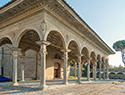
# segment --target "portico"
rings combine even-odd
[[[16,0],[15,1],[15,5],[13,5],[14,2],[10,2],[8,6],[3,6],[5,7],[0,8],[0,46],[4,48],[8,48],[7,53],[0,53],[2,56],[6,57],[9,61],[4,58],[0,62],[0,75],[2,71],[1,67],[4,66],[4,76],[13,76],[13,85],[15,86],[19,85],[17,80],[25,81],[25,78],[40,79],[40,88],[43,89],[46,85],[46,80],[61,79],[63,80],[63,84],[68,84],[68,80],[70,76],[71,61],[74,61],[77,71],[77,83],[81,83],[82,68],[82,64],[87,63],[87,80],[90,81],[91,74],[94,80],[97,80],[97,69],[99,69],[99,75],[99,79],[101,79],[101,71],[103,70],[103,77],[105,80],[105,68],[108,68],[108,61],[107,60],[109,55],[114,53],[106,43],[84,22],[64,0],[33,0],[35,1],[30,0],[19,2]],[[7,72],[8,67],[13,67],[8,70]],[[99,68],[98,68],[97,64],[99,63]],[[9,54],[10,58],[6,55]],[[108,73],[106,75],[108,78]],[[14,61],[10,61],[12,59]],[[17,8],[20,7],[21,9]],[[103,69],[102,68],[103,65]]]

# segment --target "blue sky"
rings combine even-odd
[[[118,40],[125,40],[125,0],[66,0],[72,8],[74,8],[77,13],[86,21],[88,25],[92,27],[92,28],[107,44],[112,48],[113,43]],[[116,53],[116,55],[110,56],[110,64],[117,66],[120,64],[124,65],[123,64],[121,60],[121,56],[120,53]],[[6,3],[11,0],[0,0],[0,6],[4,5]]]
[[[74,8],[77,13],[87,22],[89,26],[91,26],[94,31],[112,48],[113,43],[119,40],[125,40],[125,0],[66,0],[72,8]],[[119,52],[118,52],[114,55],[109,56],[109,63],[116,66],[119,66],[119,64],[123,65],[121,57],[121,53]]]

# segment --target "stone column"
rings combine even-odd
[[[81,68],[80,70],[81,62],[81,55],[79,55],[78,58],[78,82],[80,85],[81,81]]]
[[[18,57],[18,53],[19,49],[17,48],[13,48],[12,54],[13,56],[13,86],[18,86],[17,79],[17,67]]]
[[[101,62],[99,60],[99,78],[101,81]]]
[[[94,66],[94,80],[96,80],[96,73],[97,63],[95,63]]]
[[[108,72],[109,72],[108,66],[106,66],[107,73],[106,77],[107,75],[107,80],[109,80],[109,76]]]
[[[68,58],[68,53],[72,50],[65,49],[67,50],[62,50],[62,51],[64,54],[64,69],[63,76],[64,78],[63,82],[64,84],[68,84],[67,74],[67,70]]]
[[[36,43],[40,45],[40,49],[41,59],[41,68],[40,81],[40,89],[44,89],[46,85],[46,59],[47,51],[46,47],[51,44],[49,43],[51,42],[45,41],[37,41]]]
[[[90,81],[90,59],[88,59],[87,70],[87,80]]]
[[[24,67],[25,61],[24,63],[25,59],[24,61],[25,57],[26,56],[22,55],[21,60],[21,81],[25,81],[24,78]]]
[[[103,78],[105,81],[105,64],[103,62]]]

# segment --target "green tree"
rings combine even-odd
[[[124,64],[124,68],[125,66],[125,40],[120,40],[122,41],[118,41],[113,44],[113,49],[114,47],[115,51],[120,51],[122,56],[122,60]]]

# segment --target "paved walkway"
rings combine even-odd
[[[64,85],[63,86],[62,81],[58,80],[60,81],[47,81],[48,85],[45,90],[42,91],[42,90],[37,89],[38,85],[39,85],[39,81],[35,81],[25,82],[24,83],[22,82],[18,83],[21,85],[17,87],[14,87],[10,86],[10,83],[0,83],[0,95],[125,95],[125,82],[111,81],[92,81],[88,82],[86,81],[82,81],[82,83],[80,84],[75,83],[75,81],[69,81],[69,84],[68,85]]]

